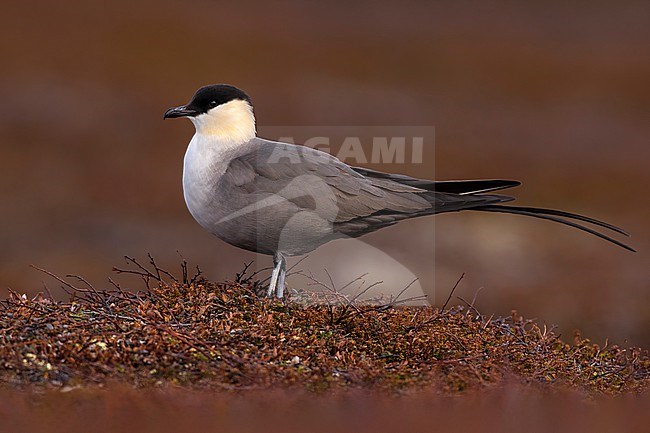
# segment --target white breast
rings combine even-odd
[[[220,218],[218,210],[224,207],[222,200],[223,195],[218,189],[218,184],[233,159],[239,156],[248,149],[249,143],[242,143],[235,145],[230,141],[224,142],[213,136],[196,133],[189,144],[184,158],[183,177],[183,191],[186,204],[191,214],[205,229],[214,233],[214,227]]]

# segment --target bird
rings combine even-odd
[[[460,211],[517,214],[560,223],[586,232],[632,252],[633,248],[609,235],[580,223],[586,223],[627,236],[628,232],[611,224],[582,215],[552,209],[506,205],[515,198],[493,192],[521,185],[520,181],[499,179],[477,180],[428,180],[347,165],[333,155],[307,146],[268,140],[257,136],[252,100],[244,91],[227,84],[215,84],[202,87],[196,91],[189,103],[168,109],[162,118],[187,118],[194,124],[195,132],[188,145],[183,162],[183,194],[189,212],[204,229],[231,245],[254,252],[273,256],[273,268],[266,296],[284,298],[286,272],[286,258],[305,254],[334,239],[355,238],[411,218]]]

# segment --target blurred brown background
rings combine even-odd
[[[4,2],[0,22],[0,181],[2,188],[0,247],[0,285],[29,293],[40,291],[45,277],[27,266],[32,262],[59,274],[76,273],[103,287],[113,265],[120,265],[124,254],[143,257],[148,251],[169,267],[179,264],[178,251],[212,278],[231,278],[251,256],[205,234],[185,210],[180,183],[183,153],[193,131],[189,122],[162,122],[164,109],[187,101],[198,86],[218,82],[232,83],[252,94],[260,127],[278,125],[436,125],[436,145],[424,149],[425,165],[373,167],[423,177],[452,178],[509,178],[522,180],[525,186],[514,191],[521,204],[561,208],[601,218],[629,229],[637,255],[568,228],[516,216],[463,214],[436,217],[434,248],[432,218],[410,221],[363,238],[420,277],[431,301],[441,305],[461,273],[467,274],[456,294],[470,300],[484,286],[476,304],[484,314],[509,314],[512,309],[558,326],[566,339],[576,327],[602,344],[605,338],[650,347],[649,202],[650,72],[650,5],[646,2],[487,3],[483,2],[240,2],[237,6],[208,1],[126,1],[106,2],[69,1],[56,5],[40,1]],[[340,241],[329,248],[359,272],[380,272],[360,256],[349,256]]]

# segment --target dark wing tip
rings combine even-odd
[[[435,181],[434,188],[436,192],[459,194],[463,195],[472,194],[477,194],[515,187],[521,185],[521,182],[513,180],[491,179],[486,180],[463,180]]]

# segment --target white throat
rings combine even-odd
[[[216,140],[226,144],[235,145],[247,142],[256,136],[256,130],[255,119],[252,107],[247,101],[236,99],[211,109],[206,113],[190,118],[196,129],[197,135],[205,136],[211,140]]]

